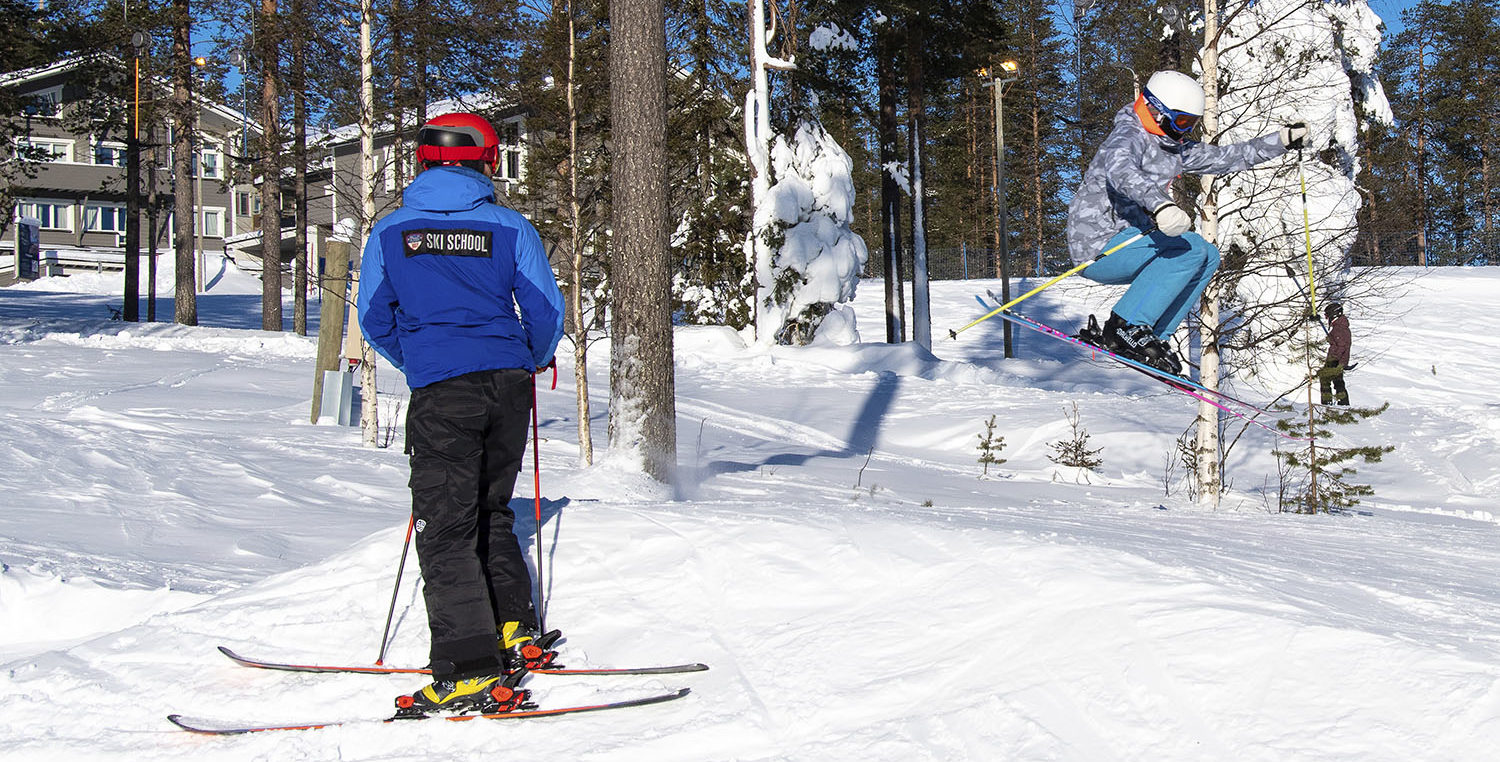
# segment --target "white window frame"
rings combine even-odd
[[[525,142],[526,130],[523,116],[502,121],[498,129],[500,139],[498,163],[496,174],[496,178],[512,181],[520,181],[524,179],[525,169]],[[512,172],[512,162],[515,166]],[[513,128],[514,134],[510,134]]]
[[[381,161],[384,163],[380,170],[383,176],[384,186],[385,193],[393,193],[397,190],[396,177],[396,164],[393,146],[387,145],[381,149]]]
[[[16,139],[17,154],[19,155],[22,146],[61,148],[61,155],[50,150],[48,152],[53,158],[47,160],[46,163],[73,163],[74,141],[70,139],[39,137],[21,137]]]
[[[41,230],[69,232],[73,231],[73,205],[70,201],[59,199],[26,198],[18,200],[17,209],[20,215],[34,218],[42,221]],[[54,207],[58,210],[54,214],[54,225],[49,227],[40,212],[41,206]]]
[[[205,156],[213,156],[213,174],[202,173],[203,180],[223,180],[223,149],[213,145],[206,145],[198,149],[198,165],[199,171],[208,168],[208,163],[201,159]]]
[[[124,233],[126,222],[125,216],[126,208],[123,204],[103,203],[88,203],[83,206],[83,222],[85,232],[96,233]],[[111,211],[110,217],[116,226],[112,228],[105,228],[100,223],[105,215],[101,213],[105,210]]]
[[[217,238],[221,239],[226,236],[225,225],[227,218],[226,209],[222,207],[199,207],[199,226],[198,231],[203,238]],[[211,217],[215,219],[217,232],[210,232],[208,222]]]
[[[196,153],[195,158],[194,172],[195,176],[205,179],[212,179],[216,180],[223,179],[224,173],[224,152],[216,146],[206,145],[200,147]],[[209,174],[204,171],[208,166],[208,162],[203,161],[206,156],[214,156],[213,168],[213,174]]]
[[[91,142],[90,163],[99,166],[125,167],[127,162],[125,152],[129,149],[125,143],[95,139]],[[117,164],[99,162],[99,152],[102,147],[115,151],[119,151],[119,163]]]

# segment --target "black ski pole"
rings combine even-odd
[[[1299,295],[1306,297],[1309,296],[1308,290],[1299,283],[1295,271],[1289,264],[1283,263],[1284,268],[1289,277],[1298,291]],[[1330,331],[1329,327],[1324,324],[1322,318],[1314,311],[1311,315],[1319,325],[1320,329],[1327,335]]]
[[[389,610],[383,634],[378,658],[375,663],[376,667],[382,665],[387,650],[389,633],[397,598],[399,593],[400,584],[405,562],[410,545],[415,521],[414,513],[409,520],[399,564]]]

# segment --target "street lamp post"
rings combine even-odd
[[[1008,252],[1008,210],[1004,153],[1003,106],[1003,94],[1006,85],[1018,79],[1018,63],[1012,59],[1001,63],[992,78],[982,86],[993,88],[995,113],[996,157],[996,189],[998,212],[1000,273],[1002,281],[1002,303],[1010,302],[1010,270]],[[1014,358],[1011,325],[1007,321],[1003,328],[1004,358]],[[989,76],[989,71],[984,71],[981,76]]]
[[[139,321],[140,190],[140,58],[143,51],[149,44],[150,38],[146,33],[138,31],[132,35],[131,42],[134,51],[133,62],[133,97],[126,149],[126,203],[124,269],[123,319],[130,322]]]
[[[193,241],[196,281],[195,288],[198,293],[206,292],[206,271],[207,263],[203,240],[204,208],[202,178],[205,171],[203,149],[205,142],[195,129],[189,133],[192,160],[189,165],[192,169],[193,196],[195,201],[193,227],[194,236]],[[192,64],[198,71],[208,66],[208,59],[202,55],[192,58]]]

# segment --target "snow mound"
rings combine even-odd
[[[0,663],[86,641],[103,634],[131,627],[160,614],[186,608],[209,597],[166,588],[144,590],[107,587],[87,578],[67,578],[45,573],[39,574],[7,566],[0,570]]]

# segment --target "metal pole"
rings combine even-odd
[[[139,319],[140,195],[140,53],[143,41],[141,34],[132,35],[132,43],[135,53],[133,60],[133,100],[126,154],[126,212],[125,227],[123,303],[123,320],[136,323]]]
[[[398,565],[398,570],[382,638],[379,654],[375,663],[376,667],[383,665],[389,642],[389,632],[399,591],[402,574],[410,546],[415,522],[414,513],[409,520],[402,551]]]
[[[1010,302],[1010,268],[1008,254],[1008,212],[1004,149],[1003,114],[1003,90],[1005,85],[1015,79],[1004,79],[996,77],[992,83],[995,107],[996,159],[997,182],[996,187],[998,211],[1000,272],[1002,283],[1002,301]],[[1011,325],[1007,322],[1003,327],[1003,357],[1014,358]]]

